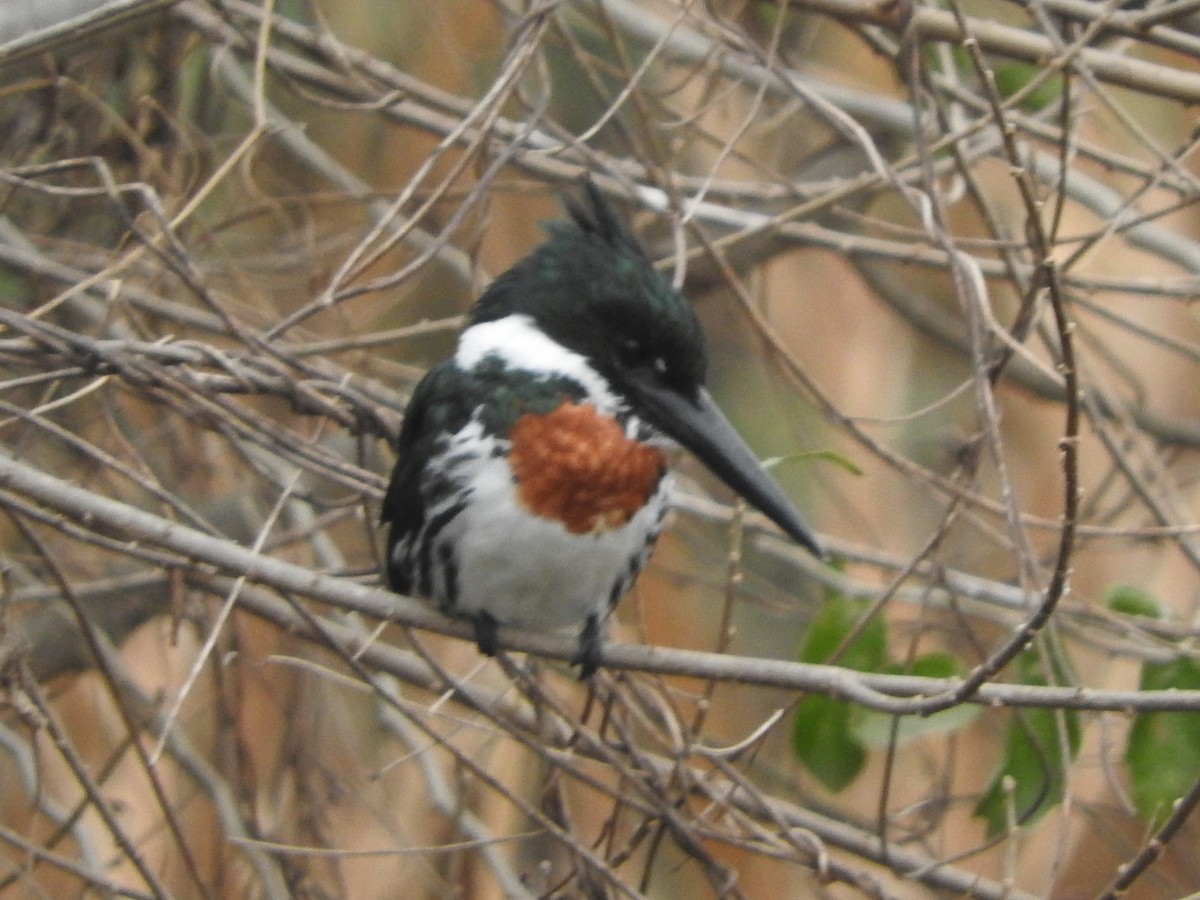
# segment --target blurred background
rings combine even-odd
[[[1094,897],[1177,898],[1200,891],[1197,825],[1187,820],[1200,774],[1198,626],[1200,387],[1196,153],[1200,39],[1189,0],[1131,3],[804,0],[491,2],[8,2],[0,13],[0,674],[0,897]],[[407,397],[426,368],[449,353],[470,304],[487,282],[529,251],[589,172],[697,309],[710,340],[710,389],[831,548],[827,567],[791,547],[691,460],[683,460],[673,524],[609,628],[612,641],[724,653],[726,669],[608,670],[581,686],[563,662],[515,653],[485,662],[472,644],[381,608],[379,505]],[[964,693],[937,715],[895,715],[885,700],[848,702],[833,676],[888,675],[878,696],[932,694],[978,670],[991,700]],[[760,675],[759,660],[820,664],[800,691]],[[290,568],[246,568],[247,550]]]

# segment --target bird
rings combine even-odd
[[[500,626],[548,633],[578,629],[578,649],[572,660],[582,681],[603,664],[603,624],[639,575],[665,523],[671,487],[668,457],[681,446],[806,550],[823,559],[824,549],[795,506],[714,402],[706,387],[707,353],[704,334],[691,304],[672,287],[590,177],[580,190],[563,198],[567,218],[546,224],[546,240],[489,284],[471,309],[452,356],[428,370],[411,394],[396,441],[397,460],[382,504],[381,521],[387,527],[385,574],[393,592],[432,600],[445,614],[470,621],[478,650],[489,657],[498,653]]]

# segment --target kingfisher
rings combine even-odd
[[[602,664],[602,624],[641,571],[664,524],[671,487],[666,455],[682,444],[727,485],[820,559],[822,547],[791,501],[716,405],[705,387],[707,355],[703,332],[690,304],[663,276],[590,178],[578,197],[565,197],[567,220],[547,224],[548,239],[490,284],[473,306],[452,357],[428,371],[411,396],[397,440],[398,457],[381,510],[388,527],[386,574],[392,590],[433,600],[445,613],[471,621],[478,650],[491,657],[499,650],[499,626],[541,631],[580,630],[575,659],[585,680]]]

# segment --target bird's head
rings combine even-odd
[[[818,557],[823,552],[795,507],[711,399],[705,387],[707,351],[703,332],[691,304],[666,281],[624,222],[608,204],[597,185],[586,180],[582,199],[567,198],[568,220],[548,225],[549,238],[491,284],[471,312],[472,325],[525,315],[550,339],[585,358],[635,413],[694,453],[712,472]]]
[[[516,314],[529,316],[549,338],[581,355],[621,393],[629,398],[642,382],[655,382],[686,397],[693,397],[705,384],[707,353],[704,336],[694,310],[651,263],[644,250],[592,181],[584,182],[584,200],[566,199],[569,220],[548,224],[549,239],[493,282],[472,311],[472,324]]]

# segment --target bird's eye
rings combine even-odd
[[[631,364],[641,360],[644,354],[642,344],[638,339],[631,337],[622,337],[618,342],[621,357],[626,362]]]
[[[665,378],[669,375],[670,369],[666,357],[662,355],[655,355],[652,348],[646,346],[642,341],[635,337],[625,336],[616,342],[621,363],[628,368],[652,372],[657,378]]]

